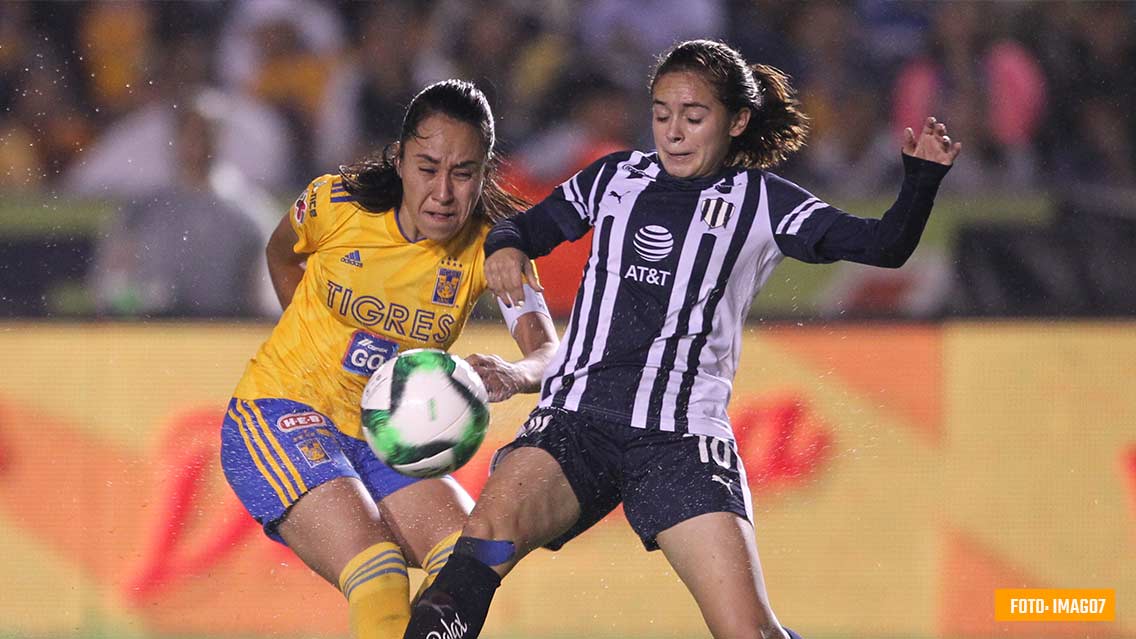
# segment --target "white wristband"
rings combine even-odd
[[[499,307],[511,334],[514,329],[519,318],[525,314],[535,312],[543,314],[550,317],[550,313],[542,293],[536,291],[527,284],[523,284],[524,294],[524,305],[515,304],[511,307],[506,306],[502,300],[497,299]]]

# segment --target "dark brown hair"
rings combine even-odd
[[[791,154],[804,146],[808,130],[808,118],[801,110],[788,76],[776,68],[762,64],[748,65],[740,53],[724,43],[706,40],[694,40],[680,43],[662,55],[649,81],[652,93],[659,78],[668,73],[686,71],[699,73],[710,85],[718,98],[732,115],[745,107],[751,110],[751,115],[746,129],[738,136],[732,139],[725,163],[750,168],[770,168],[784,161]]]
[[[492,111],[484,94],[470,82],[450,79],[429,85],[413,98],[406,111],[397,143],[389,144],[379,153],[352,164],[341,166],[339,170],[346,189],[364,208],[376,212],[386,211],[400,204],[403,195],[402,182],[396,170],[395,159],[411,137],[419,137],[419,126],[429,115],[440,114],[468,124],[477,130],[486,152],[486,172],[481,195],[473,209],[472,216],[494,223],[529,207],[530,203],[504,189],[497,176],[498,163],[494,154],[495,128]]]

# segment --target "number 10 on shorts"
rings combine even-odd
[[[733,440],[703,435],[697,435],[700,461],[705,464],[710,462],[711,460],[722,468],[729,469],[733,468],[734,450]]]

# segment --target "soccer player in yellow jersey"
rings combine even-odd
[[[401,637],[409,615],[408,565],[422,567],[431,580],[448,558],[473,501],[452,478],[417,480],[400,475],[375,458],[361,434],[360,396],[371,373],[401,350],[422,347],[449,349],[485,287],[483,242],[492,224],[525,206],[498,187],[493,174],[494,122],[486,97],[471,83],[450,80],[426,87],[408,106],[399,139],[380,155],[313,180],[272,234],[266,251],[271,277],[285,313],[248,365],[229,405],[222,429],[222,465],[230,485],[270,538],[288,545],[304,562],[348,597],[353,637]],[[467,359],[483,378],[492,401],[502,401],[517,392],[535,392],[558,340],[534,278],[523,303],[501,308],[525,358],[511,363],[495,355],[472,355]]]

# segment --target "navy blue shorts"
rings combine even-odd
[[[354,477],[360,479],[376,503],[396,491],[420,480],[403,476],[380,461],[366,442],[341,433],[329,417],[302,403],[278,398],[247,400],[232,398],[221,428],[222,439],[221,460],[226,479],[250,514],[261,524],[267,537],[283,543],[275,528],[291,506],[310,490],[323,483],[341,477]]]
[[[550,453],[559,464],[580,503],[581,516],[568,531],[545,546],[555,551],[603,518],[622,502],[627,519],[648,551],[658,549],[657,535],[677,524],[700,515],[715,512],[731,512],[752,522],[752,503],[743,465],[733,440],[700,435],[640,429],[587,414],[554,408],[538,408],[532,412],[515,440],[498,451],[494,458],[493,466],[512,450],[523,447],[536,447]]]

